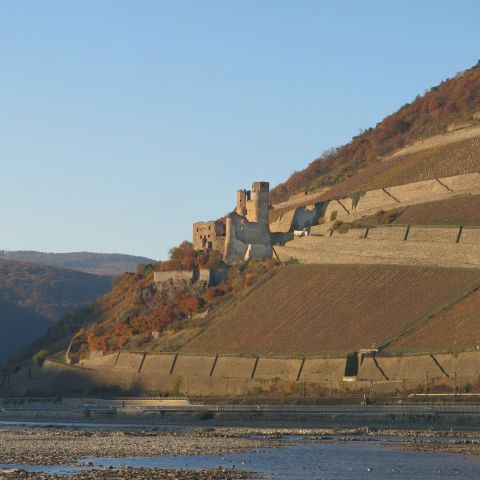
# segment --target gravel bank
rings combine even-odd
[[[356,441],[361,442],[378,442],[400,450],[471,455],[480,455],[480,431],[439,431],[355,428],[343,429],[315,428],[244,428],[240,427],[188,428],[165,430],[103,430],[50,427],[45,428],[21,427],[1,427],[0,432],[0,464],[21,465],[74,465],[78,463],[88,468],[92,467],[83,457],[118,457],[198,455],[225,455],[246,453],[268,447],[278,447],[300,442],[339,443]],[[187,480],[191,479],[206,480],[252,478],[252,473],[222,469],[197,471],[121,468],[123,469],[89,471],[69,477],[25,472],[0,473],[0,479],[41,480],[68,478],[72,480],[109,479],[170,479]],[[301,437],[292,440],[291,435]]]
[[[0,428],[0,464],[64,465],[72,464],[82,457],[103,457],[197,455],[224,455],[242,453],[261,448],[277,446],[279,442],[272,437],[252,438],[209,429],[169,432],[143,431],[99,431],[50,428]]]
[[[140,468],[141,469],[123,468],[120,469],[85,471],[80,474],[65,476],[67,475],[56,475],[37,473],[30,473],[19,470],[6,473],[0,473],[0,480],[220,480],[251,479],[256,476],[250,472],[246,472],[222,468],[206,470],[197,470],[193,471],[183,470],[168,470]]]

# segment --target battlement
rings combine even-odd
[[[262,181],[252,183],[251,190],[242,189],[237,191],[237,203],[235,211],[238,215],[246,217],[248,221],[256,223],[268,224],[269,198],[269,183]]]

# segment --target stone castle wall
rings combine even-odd
[[[185,281],[193,281],[193,274],[192,270],[186,270],[184,271],[174,271],[158,272],[154,272],[154,282],[159,283],[168,281],[173,280],[171,281],[176,281],[180,280]]]

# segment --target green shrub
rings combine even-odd
[[[43,365],[44,362],[49,353],[47,350],[41,350],[39,351],[33,355],[32,360],[35,364],[39,366]]]
[[[352,197],[352,206],[355,210],[360,200],[365,194],[367,192],[363,191],[358,191],[354,193]]]
[[[336,211],[332,211],[330,217],[330,221],[335,221],[337,217],[338,212]]]

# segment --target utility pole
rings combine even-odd
[[[458,371],[454,370],[454,379],[453,394],[456,395],[457,393],[457,372]]]
[[[425,371],[425,378],[424,393],[427,394],[428,392],[428,380],[429,372],[427,371]]]

